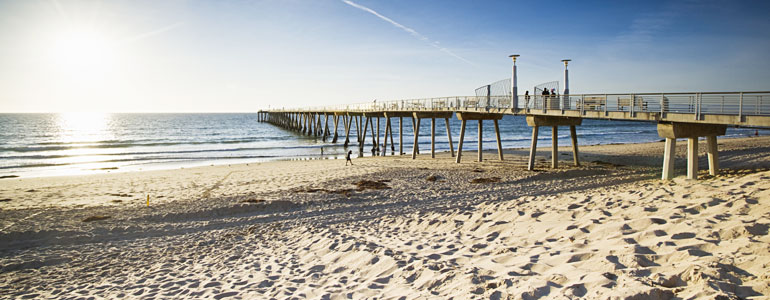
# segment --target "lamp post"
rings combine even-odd
[[[513,112],[515,113],[518,108],[518,95],[517,80],[517,76],[516,59],[521,55],[515,54],[508,56],[512,58],[513,62],[512,70],[511,87],[512,91],[511,89],[512,96],[511,94],[512,108]]]
[[[562,109],[569,109],[569,82],[568,71],[567,67],[570,60],[572,59],[562,59],[564,60],[560,60],[564,63],[565,68],[564,71],[564,87],[562,103]]]
[[[564,60],[560,60],[564,63],[565,68],[564,71],[564,90],[563,94],[565,95],[569,95],[569,87],[568,68],[567,70],[568,63],[572,60],[570,59],[562,59]]]

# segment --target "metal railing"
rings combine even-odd
[[[518,109],[527,109],[529,113],[545,112],[549,110],[567,110],[584,112],[589,111],[619,112],[680,113],[694,114],[696,119],[703,114],[716,114],[746,116],[751,115],[770,116],[770,92],[766,91],[756,92],[705,92],[683,93],[634,93],[543,95],[518,96]],[[279,109],[271,111],[301,111],[326,112],[337,111],[360,112],[399,111],[461,111],[465,110],[484,111],[505,110],[513,108],[511,96],[455,96],[445,97],[400,100],[299,108],[295,109]]]

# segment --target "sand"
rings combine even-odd
[[[659,181],[663,143],[581,147],[583,167],[572,167],[569,148],[560,148],[560,169],[548,169],[550,149],[540,148],[537,171],[526,171],[526,149],[506,150],[506,161],[498,161],[495,152],[485,153],[485,162],[477,163],[473,151],[464,151],[464,161],[459,165],[445,152],[432,159],[423,153],[416,161],[404,156],[354,159],[355,166],[344,166],[344,160],[289,161],[66,177],[0,179],[0,203],[0,299],[92,298],[335,299],[581,299],[711,299],[766,298],[770,293],[770,137],[720,140],[723,173],[712,178],[703,170],[699,181],[684,180],[684,147],[678,147],[677,179]],[[700,166],[705,170],[706,160],[703,152]]]

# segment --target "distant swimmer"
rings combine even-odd
[[[347,167],[349,161],[350,163],[351,167],[353,164],[351,159],[352,151],[353,150],[349,150],[346,155],[346,165]]]

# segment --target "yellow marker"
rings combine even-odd
[[[150,196],[148,193],[147,198],[147,207],[149,207]]]

